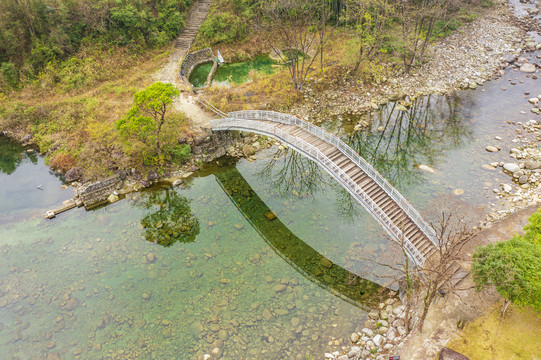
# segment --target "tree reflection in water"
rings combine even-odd
[[[317,164],[296,151],[286,148],[287,149],[277,151],[267,165],[257,174],[266,181],[270,181],[274,188],[280,196],[289,196],[293,193],[302,196],[311,196],[318,191],[327,185],[326,179],[323,177],[323,173]],[[279,167],[276,167],[276,163],[281,157],[285,157]]]
[[[191,211],[189,200],[171,188],[166,190],[150,192],[142,202],[142,206],[146,209],[153,210],[141,220],[141,224],[144,228],[143,233],[145,239],[163,246],[168,247],[177,242],[187,243],[195,241],[200,229],[200,225],[198,220]]]
[[[0,173],[4,173],[8,175],[12,174],[22,162],[25,158],[29,158],[32,163],[37,163],[37,153],[25,153],[24,148],[18,143],[6,137],[7,136],[0,135]]]
[[[441,96],[431,95],[413,100],[408,111],[396,111],[397,103],[390,103],[380,111],[363,115],[364,119],[370,124],[370,129],[342,136],[342,140],[346,142],[385,177],[391,184],[399,189],[404,189],[424,181],[424,175],[416,167],[422,163],[436,168],[441,164],[447,152],[473,139],[473,124],[461,109],[470,109],[474,106],[463,102],[472,100],[454,95]],[[335,205],[338,212],[346,219],[354,222],[362,214],[362,210],[348,192],[337,183],[324,176],[324,171],[314,162],[294,151],[287,149],[277,151],[273,158],[259,174],[264,179],[271,182],[279,195],[287,197],[292,193],[301,196],[308,196],[331,185],[339,195]],[[280,158],[285,155],[284,160],[275,166]],[[329,123],[328,128],[334,125]]]
[[[397,103],[391,103],[380,111],[365,115],[365,119],[370,125],[370,130],[357,132],[342,139],[347,143],[382,174],[393,185],[398,188],[402,188],[423,182],[423,174],[416,169],[415,165],[424,164],[434,167],[438,166],[448,151],[461,146],[466,142],[473,140],[473,127],[471,122],[467,120],[467,116],[458,110],[472,107],[470,103],[467,107],[463,102],[468,100],[455,95],[442,96],[434,95],[429,95],[413,101],[408,111],[400,111],[396,110]]]

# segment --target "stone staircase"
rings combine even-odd
[[[208,13],[211,3],[212,5],[213,0],[198,0],[193,6],[190,12],[188,19],[185,26],[180,33],[175,43],[175,49],[181,49],[187,52],[195,39],[200,27],[204,21]]]
[[[181,31],[174,44],[174,47],[169,58],[169,62],[159,71],[154,76],[155,80],[160,82],[176,84],[179,78],[180,63],[183,58],[188,52],[199,30],[199,28],[205,19],[213,0],[198,0],[192,7],[185,26]]]

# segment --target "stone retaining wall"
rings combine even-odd
[[[99,181],[83,185],[77,191],[80,198],[83,202],[84,206],[88,209],[96,206],[106,201],[109,195],[113,193],[116,189],[116,185],[121,181],[119,175],[114,175]]]
[[[214,59],[214,55],[210,47],[205,49],[199,50],[188,54],[184,59],[181,65],[181,75],[189,79],[190,74],[197,65],[208,62],[212,62]]]

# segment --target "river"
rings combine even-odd
[[[305,359],[311,355],[318,359],[324,351],[347,343],[350,333],[361,328],[367,311],[386,295],[388,282],[376,276],[385,270],[364,259],[371,256],[381,261],[392,258],[388,240],[376,221],[323,171],[313,163],[292,152],[272,148],[259,153],[256,161],[222,159],[217,166],[207,166],[179,188],[158,187],[141,193],[133,193],[117,203],[88,212],[82,208],[69,211],[52,220],[44,220],[43,213],[74,195],[70,188],[61,189],[62,180],[49,171],[41,157],[0,136],[0,359],[197,359],[213,350],[224,359]],[[396,111],[393,103],[366,117],[371,127],[356,133],[347,114],[324,125],[331,131],[338,134],[371,163],[426,217],[441,199],[484,214],[489,208],[501,206],[491,191],[510,179],[500,170],[485,170],[481,165],[507,160],[509,148],[521,145],[512,122],[531,120],[526,92],[536,92],[536,83],[531,76],[509,69],[504,77],[473,90],[460,91],[448,96],[430,96],[415,100],[409,112]],[[486,145],[500,146],[500,153],[485,152]],[[418,169],[421,164],[429,166],[434,172]]]

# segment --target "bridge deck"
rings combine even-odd
[[[402,232],[412,243],[423,256],[427,260],[436,249],[434,245],[405,212],[377,183],[335,146],[321,139],[302,128],[295,125],[289,125],[277,123],[273,123],[273,125],[294,136],[298,137],[316,147],[349,176],[385,213]]]
[[[369,211],[395,241],[402,244],[409,255],[417,265],[423,267],[426,261],[438,248],[438,242],[435,232],[401,194],[395,189],[369,164],[346,144],[335,136],[326,132],[322,129],[293,116],[270,111],[249,110],[229,113],[227,118],[210,121],[213,130],[240,130],[254,132],[272,136],[287,144],[315,161],[337,180],[365,209]]]

